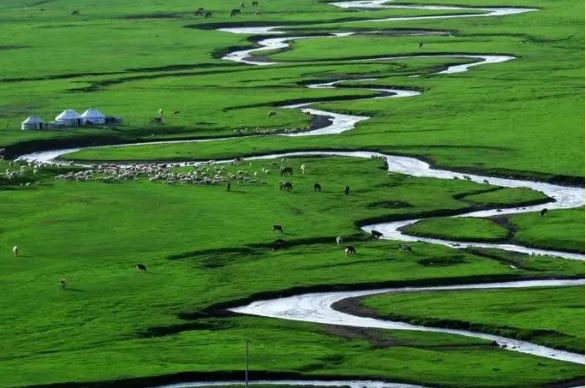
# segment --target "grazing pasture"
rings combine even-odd
[[[463,4],[473,9],[436,7],[449,1],[416,0],[429,8],[345,9],[323,1],[233,0],[170,1],[7,0],[0,2],[0,290],[0,386],[150,386],[180,381],[223,381],[243,378],[245,340],[249,340],[251,379],[381,380],[437,387],[573,387],[584,383],[584,365],[507,350],[479,337],[421,331],[386,330],[275,319],[233,313],[225,309],[261,300],[316,292],[584,277],[584,262],[552,256],[532,257],[503,249],[467,248],[388,239],[388,230],[361,228],[372,224],[426,218],[410,227],[408,233],[458,240],[499,241],[559,251],[584,251],[584,206],[556,211],[556,202],[537,189],[496,186],[495,177],[527,179],[583,187],[584,24],[583,5],[574,1],[485,0]],[[583,354],[583,286],[531,289],[434,292],[374,296],[360,303],[372,313],[431,326],[456,325]],[[285,151],[368,151],[413,157],[452,171],[442,179],[389,172],[387,159],[313,156],[242,159]],[[20,122],[32,114],[49,122],[66,108],[82,112],[91,106],[123,123],[48,130],[21,130]],[[275,64],[255,65],[226,60],[225,55],[258,46],[264,38],[299,36],[282,49],[253,53],[252,59]],[[549,213],[505,214],[490,218],[448,218],[473,211],[517,208],[540,203]],[[482,63],[461,73],[439,74],[452,66],[479,62],[463,55],[508,55],[516,58],[502,63]],[[81,148],[44,163],[17,159],[31,152]],[[485,7],[536,7],[538,11],[487,17]],[[238,34],[219,29],[273,26],[283,34]],[[361,119],[343,132],[317,136],[313,132],[357,117]],[[485,174],[485,184],[455,174]]]

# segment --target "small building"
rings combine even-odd
[[[41,130],[45,128],[45,122],[39,118],[35,116],[31,116],[24,120],[21,124],[21,129],[24,130]]]
[[[83,119],[84,124],[98,125],[102,125],[105,124],[106,120],[106,116],[97,110],[93,108],[90,108],[83,112],[81,116]]]
[[[67,109],[60,114],[55,118],[55,124],[58,126],[66,126],[70,127],[75,126],[81,126],[84,120],[76,111],[71,109]]]

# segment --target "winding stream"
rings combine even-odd
[[[355,316],[336,311],[331,305],[344,299],[384,293],[415,292],[478,289],[513,288],[584,285],[584,280],[549,280],[434,287],[427,287],[304,294],[272,300],[258,301],[231,310],[239,313],[276,318],[327,324],[388,329],[425,331],[446,333],[491,340],[509,350],[574,363],[584,364],[584,355],[556,350],[526,342],[498,336],[462,330],[443,329]],[[457,217],[484,217],[537,211],[545,207],[552,209],[567,209],[585,206],[585,188],[563,186],[531,181],[490,177],[468,174],[472,181],[481,183],[487,179],[491,185],[516,188],[524,187],[539,191],[556,201],[546,205],[464,213]],[[284,153],[245,158],[249,160],[301,156],[323,155],[365,158],[386,158],[389,172],[441,179],[463,178],[463,174],[446,170],[432,168],[429,164],[415,158],[390,155],[366,151],[317,151]],[[340,8],[368,9],[399,8],[429,10],[463,10],[477,12],[453,15],[398,17],[366,20],[370,22],[396,22],[412,20],[505,16],[537,11],[533,8],[516,8],[502,7],[478,8],[455,6],[417,5],[388,5],[386,0],[368,0],[331,3]],[[564,252],[534,249],[510,244],[459,242],[408,236],[401,233],[400,228],[415,223],[420,219],[376,224],[363,227],[367,233],[374,229],[383,233],[385,239],[408,241],[421,241],[460,249],[468,247],[496,248],[510,251],[548,255],[584,261],[584,255]],[[308,106],[319,102],[308,103],[289,105],[281,108],[298,109],[313,115],[324,116],[330,120],[328,125],[310,132],[283,134],[279,136],[300,136],[335,135],[352,129],[359,123],[370,117],[342,114],[314,109]],[[449,66],[436,74],[454,74],[468,71],[472,67],[509,61],[516,57],[504,55],[463,54],[429,54],[408,56],[390,56],[357,60],[353,61],[387,61],[427,57],[471,59],[470,63]],[[352,36],[353,31],[319,36],[292,36],[267,38],[258,42],[260,47],[232,52],[226,55],[224,59],[241,63],[260,66],[273,65],[278,62],[250,59],[252,53],[286,48],[292,40],[329,37]],[[354,388],[421,388],[417,386],[366,380],[362,381],[268,380],[253,382],[259,385],[305,385],[322,387],[347,386]],[[82,147],[41,152],[21,156],[18,160],[45,163],[60,163],[59,156],[79,151]],[[267,27],[225,28],[219,30],[224,32],[261,35],[284,35],[279,26]],[[367,87],[363,89],[380,92],[379,98],[406,98],[419,96],[417,91]],[[219,139],[164,141],[92,148],[122,147],[161,144],[216,141],[226,141],[234,138]],[[227,381],[176,384],[165,386],[170,388],[227,385],[240,385],[240,382]],[[308,88],[335,88],[342,80],[309,85]],[[198,162],[183,162],[193,164]]]

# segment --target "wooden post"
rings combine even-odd
[[[245,341],[245,387],[248,388],[249,374],[249,341],[247,338]]]

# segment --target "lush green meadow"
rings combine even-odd
[[[418,233],[457,239],[512,239],[519,244],[562,250],[584,250],[584,208],[551,212],[545,218],[531,212],[498,221],[440,217],[483,209],[515,206],[548,200],[542,193],[455,180],[420,178],[388,173],[380,159],[304,157],[228,164],[227,172],[257,174],[256,183],[224,185],[171,185],[146,179],[106,183],[98,179],[82,182],[56,180],[54,176],[83,168],[51,166],[11,179],[4,172],[18,172],[20,164],[0,159],[0,387],[99,382],[193,372],[192,379],[241,377],[244,340],[251,340],[251,377],[310,377],[387,380],[437,387],[546,387],[579,385],[585,373],[581,366],[504,350],[484,340],[437,333],[357,329],[229,314],[222,307],[307,291],[584,276],[584,262],[548,257],[535,258],[494,250],[456,250],[442,246],[414,242],[412,256],[398,251],[398,241],[376,240],[359,228],[367,223],[436,216],[414,226]],[[380,18],[466,13],[458,10],[345,10],[317,0],[261,0],[254,12],[248,1],[241,17],[228,17],[238,0],[165,1],[7,0],[0,2],[0,143],[10,160],[26,152],[75,146],[234,136],[225,141],[88,149],[65,156],[73,160],[164,161],[207,160],[299,150],[368,150],[419,157],[443,167],[494,174],[583,184],[584,34],[583,4],[574,1],[510,0],[505,5],[538,7],[541,11],[512,16],[385,22],[363,22]],[[396,315],[432,324],[448,321],[583,352],[583,288],[377,296],[364,302],[382,315]],[[261,55],[280,64],[256,67],[221,60],[227,52],[254,46],[260,38],[215,31],[219,27],[278,25],[296,35],[354,31],[360,35],[330,39],[321,38],[293,41],[291,49]],[[319,101],[314,108],[372,117],[340,135],[302,137],[252,136],[256,130],[312,129],[324,123],[284,104]],[[91,106],[125,121],[116,128],[76,128],[58,131],[20,131],[20,122],[32,113],[49,121],[66,107],[82,111]],[[425,57],[386,61],[354,61],[382,56],[443,53],[510,54],[518,59],[452,75],[433,75],[449,65],[471,62],[465,58]],[[424,92],[414,98],[361,100],[378,94],[363,87],[396,87]],[[292,192],[279,191],[279,166],[292,166]],[[337,89],[309,89],[306,84],[344,79]],[[339,235],[358,252],[348,257],[334,241]],[[214,14],[208,20],[193,14],[199,6]],[[470,6],[503,6],[499,0],[484,0]],[[419,29],[444,35],[401,36]],[[160,108],[165,112],[162,125],[150,124]],[[417,0],[418,4],[450,4],[450,0]],[[276,238],[284,238],[284,249],[272,252]],[[283,236],[270,230],[275,223],[284,226]],[[136,271],[136,263],[145,263],[148,273]],[[59,280],[67,278],[68,290],[59,289]],[[179,167],[174,172],[187,172],[195,167]],[[14,246],[19,245],[19,258],[11,254]]]
[[[389,294],[367,298],[361,302],[365,306],[376,311],[380,316],[392,319],[399,319],[423,325],[472,329],[515,338],[578,352],[584,352],[584,328],[581,320],[584,315],[584,287],[568,287],[566,288],[545,288],[502,290],[459,291],[428,292],[417,294]],[[522,299],[523,305],[518,304]]]

